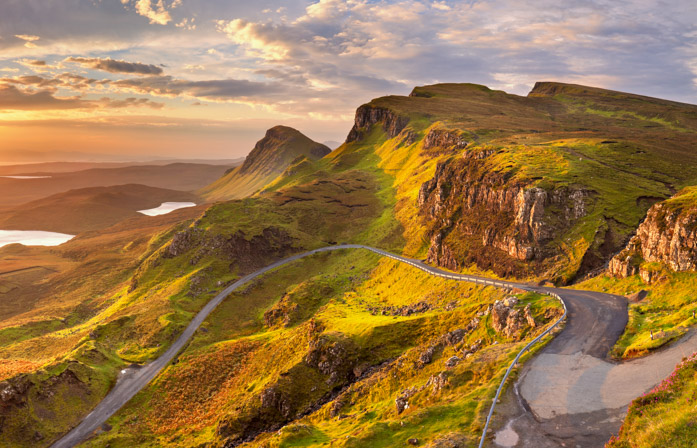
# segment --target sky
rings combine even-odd
[[[280,124],[293,126],[317,141],[343,141],[352,125],[355,109],[373,98],[390,94],[407,95],[414,86],[445,82],[472,82],[524,96],[536,81],[554,81],[584,84],[697,104],[697,3],[693,0],[537,0],[533,3],[516,0],[311,0],[0,0],[0,164],[56,160],[143,160],[155,158],[228,159],[246,155],[267,128]]]

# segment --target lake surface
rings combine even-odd
[[[53,176],[0,176],[0,178],[17,179],[43,179],[50,178]]]
[[[196,204],[191,202],[163,202],[159,207],[151,209],[137,211],[140,213],[150,216],[154,216],[163,215],[179,209],[184,208],[196,206]]]
[[[10,244],[17,243],[27,246],[56,246],[66,242],[75,237],[72,235],[52,232],[38,231],[2,230],[0,230],[0,247]]]

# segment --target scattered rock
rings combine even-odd
[[[423,364],[430,364],[436,351],[437,346],[429,346],[425,351],[420,354],[419,361]]]
[[[456,366],[461,360],[459,357],[455,356],[454,356],[450,358],[445,362],[446,367],[451,367],[451,368]]]

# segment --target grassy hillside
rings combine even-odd
[[[365,243],[461,271],[566,282],[597,272],[625,243],[652,204],[697,181],[694,119],[697,107],[578,86],[544,83],[525,98],[467,83],[417,87],[409,97],[381,97],[360,108],[346,143],[328,155],[307,153],[313,142],[301,139],[297,147],[284,128],[267,135],[242,165],[204,191],[209,199],[255,195],[170,214],[153,224],[134,218],[102,231],[87,233],[57,249],[4,248],[0,254],[16,266],[53,268],[12,274],[0,287],[32,296],[19,314],[9,314],[0,323],[0,358],[17,398],[0,408],[4,420],[0,443],[11,446],[48,445],[105,395],[123,365],[147,362],[161,353],[203,305],[234,279],[292,253],[341,242]],[[510,339],[493,331],[486,309],[493,301],[506,297],[499,291],[430,278],[401,265],[355,251],[312,258],[270,274],[243,291],[236,292],[215,311],[176,362],[108,423],[112,428],[87,445],[190,446],[195,444],[265,446],[312,446],[330,442],[343,446],[403,446],[410,437],[432,446],[472,444],[497,379],[522,340],[541,330],[541,324]],[[530,304],[536,323],[548,323],[559,312],[555,303],[543,297],[521,295],[519,307]],[[466,334],[454,344],[448,334],[460,328]],[[74,413],[62,414],[67,402]],[[37,280],[46,287],[27,287]],[[397,409],[396,400],[410,407]]]
[[[295,129],[283,126],[277,126],[268,130],[264,138],[257,143],[242,165],[230,170],[222,177],[210,185],[198,191],[202,196],[211,201],[237,199],[249,196],[257,192],[283,172],[290,165],[304,162],[309,163],[324,156],[330,152],[329,148],[322,144],[313,141]]]
[[[139,217],[138,211],[157,207],[164,202],[190,202],[201,201],[196,195],[186,192],[130,184],[107,187],[100,187],[72,190],[54,195],[12,208],[0,215],[0,228],[18,230],[39,230],[73,234],[106,228],[126,219]]]

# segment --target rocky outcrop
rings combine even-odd
[[[190,259],[191,264],[196,264],[207,255],[214,254],[234,262],[245,272],[249,272],[266,264],[270,258],[282,258],[293,251],[293,239],[286,230],[273,226],[263,228],[260,234],[249,237],[241,230],[231,235],[208,235],[201,228],[191,227],[174,235],[170,244],[164,251],[163,257],[168,258],[178,257],[193,250]]]
[[[645,219],[639,226],[635,235],[631,239],[625,248],[610,261],[608,269],[611,274],[616,277],[626,277],[639,274],[645,283],[654,283],[661,275],[661,269],[656,266],[649,266],[650,263],[663,265],[673,271],[692,271],[697,270],[697,207],[682,198],[685,193],[681,193],[674,198],[664,202],[656,204],[650,208]]]
[[[354,375],[353,371],[356,365],[357,353],[355,346],[347,339],[330,339],[325,337],[321,337],[310,342],[309,350],[305,358],[306,363],[311,367],[315,368],[323,375],[328,376],[327,385],[335,385],[340,383],[344,383],[352,379]]]
[[[356,112],[355,119],[355,123],[348,136],[346,142],[352,142],[358,140],[375,124],[381,123],[384,130],[391,139],[399,135],[401,131],[405,128],[409,121],[408,117],[401,116],[389,109],[381,107],[377,107],[370,104],[366,104],[359,107]]]
[[[496,332],[505,336],[505,337],[517,339],[525,328],[529,326],[534,328],[536,325],[530,309],[529,303],[523,310],[515,307],[517,304],[517,299],[513,298],[509,298],[503,301],[496,301],[491,308],[492,326]]]
[[[429,229],[431,244],[427,255],[428,261],[452,269],[456,269],[473,262],[484,268],[492,268],[500,275],[516,272],[516,262],[529,262],[557,255],[558,247],[548,244],[559,234],[587,214],[587,202],[590,194],[587,190],[565,187],[549,190],[530,186],[508,178],[506,174],[489,169],[485,159],[493,153],[489,151],[467,151],[460,157],[450,159],[438,164],[433,178],[421,185],[418,196],[418,205]]]
[[[470,142],[467,135],[460,131],[446,129],[434,128],[429,131],[423,141],[423,150],[429,150],[435,148],[447,150],[457,150],[466,148]]]

